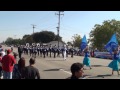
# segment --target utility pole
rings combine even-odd
[[[59,38],[60,26],[60,16],[63,15],[65,15],[60,13],[65,11],[58,11],[58,13],[54,15],[58,15],[58,27],[55,28],[57,28],[58,36],[58,49],[59,47]]]
[[[33,28],[33,34],[34,36],[34,29],[36,25],[32,24]],[[33,36],[31,37],[33,38]],[[33,41],[33,43],[34,43],[34,42]]]
[[[34,29],[36,25],[32,24],[33,28],[33,35],[34,33]]]

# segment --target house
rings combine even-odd
[[[58,41],[52,41],[46,44],[49,46],[50,46],[50,43],[53,47],[54,46],[56,45],[58,48]],[[59,47],[62,48],[65,43],[61,41],[59,41]]]

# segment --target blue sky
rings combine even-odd
[[[55,13],[59,13],[56,11],[0,11],[0,42],[5,41],[7,37],[17,38],[21,38],[26,34],[32,34],[33,32],[32,24],[36,25],[36,27],[34,30],[34,32],[39,32],[43,30],[53,31],[56,35],[57,33],[57,28],[56,28],[58,25],[58,15],[55,15]],[[89,33],[94,27],[95,24],[103,24],[101,23],[105,20],[110,20],[114,19],[116,20],[120,20],[120,11],[65,11],[61,14],[65,14],[63,15],[65,16],[61,15],[60,30],[60,36],[64,37],[63,38],[63,41],[67,42],[68,41],[72,41],[72,39],[71,39],[74,34],[79,34],[82,38],[84,35],[84,33],[87,37],[88,40],[89,36]]]

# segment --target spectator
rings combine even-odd
[[[14,58],[17,59],[18,54],[14,52],[13,51]]]
[[[2,57],[2,53],[0,53],[0,80],[2,76],[2,62],[1,64]]]
[[[40,75],[38,70],[39,69],[35,68],[34,63],[35,65],[35,59],[31,58],[30,59],[29,61],[30,65],[25,68],[24,74],[24,78],[27,79],[40,79]]]
[[[19,79],[23,78],[23,76],[25,68],[25,58],[24,57],[20,58],[21,59],[17,62],[19,63],[14,65],[13,76],[14,79]]]
[[[5,51],[2,49],[1,48],[2,57],[5,56]]]
[[[71,66],[71,73],[72,73],[71,77],[67,78],[68,79],[79,79],[83,77],[83,72],[84,74],[83,69],[83,64],[81,63],[73,63]]]
[[[3,79],[12,79],[12,74],[14,65],[16,62],[16,61],[13,55],[10,55],[11,51],[9,48],[7,51],[7,55],[5,55],[2,59],[1,63],[2,63],[3,77]]]
[[[23,78],[23,73],[25,69],[25,58],[23,56],[18,62],[18,69],[21,74],[21,78]]]

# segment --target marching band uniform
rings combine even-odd
[[[74,50],[73,48],[70,49],[71,55],[72,59],[73,58],[73,54]]]
[[[57,52],[58,54],[56,55],[60,57],[60,48],[57,48]]]
[[[45,45],[42,49],[42,51],[45,59],[46,50]]]
[[[29,47],[26,47],[26,53],[28,56]]]
[[[63,59],[64,57],[64,52],[63,54],[64,50],[64,45],[62,49],[61,48],[62,54]]]
[[[68,52],[69,52],[67,47],[66,50],[66,57],[68,57]]]
[[[40,48],[40,55],[42,58],[42,53],[43,53],[42,49],[42,45]]]
[[[29,47],[29,52],[31,57],[32,51],[32,47]]]
[[[49,49],[50,48],[46,47],[46,55],[48,56]]]
[[[67,49],[65,44],[63,51],[64,60],[66,60],[66,51]]]
[[[40,47],[38,45],[37,49],[38,57],[40,52]]]
[[[23,50],[22,46],[19,46],[18,48],[19,58],[21,58],[23,51]]]
[[[56,58],[56,54],[57,50],[56,44],[53,49],[54,57],[55,58]]]
[[[51,57],[52,48],[51,44],[49,48],[50,56]]]
[[[37,50],[37,47],[34,47],[34,53],[36,59]]]

